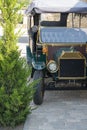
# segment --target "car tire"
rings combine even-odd
[[[35,71],[34,73],[33,80],[37,80],[40,79],[36,85],[35,86],[35,91],[34,95],[33,100],[36,105],[41,105],[43,101],[44,93],[44,82],[43,71]]]

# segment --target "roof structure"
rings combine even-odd
[[[75,13],[73,12],[80,13],[87,13],[87,3],[80,0],[33,0],[32,2],[28,7],[25,13],[27,14],[31,13],[32,15],[32,12],[39,13],[54,13],[58,12],[65,13]]]

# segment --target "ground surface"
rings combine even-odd
[[[24,130],[87,130],[87,90],[73,90],[71,91],[46,91],[43,104],[40,106],[38,106],[38,108],[32,112],[32,114],[28,116],[24,126]]]
[[[24,126],[24,124],[22,124],[14,128],[6,127],[0,127],[0,130],[23,130]]]

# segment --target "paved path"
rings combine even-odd
[[[71,91],[46,91],[45,94],[44,101],[42,105],[38,106],[38,108],[32,112],[32,114],[28,116],[24,126],[24,130],[87,130],[87,90],[75,90]]]

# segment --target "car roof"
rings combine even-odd
[[[73,12],[78,13],[87,13],[87,3],[80,0],[33,0],[32,2],[28,7],[25,13],[27,14],[31,13],[32,15],[32,12],[37,13],[57,13],[55,12],[64,13],[75,13]]]

